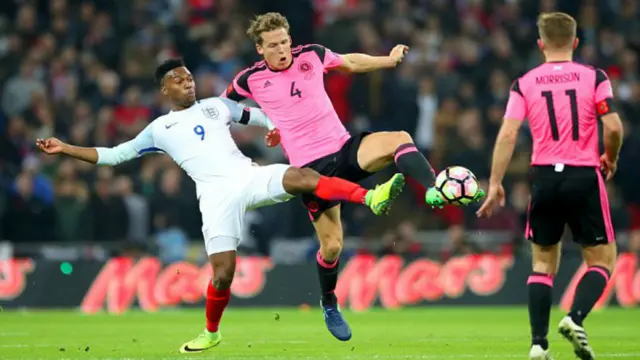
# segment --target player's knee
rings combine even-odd
[[[333,260],[338,258],[342,250],[343,246],[342,241],[342,236],[330,235],[322,237],[321,246],[321,252],[324,258],[328,260]]]
[[[218,267],[214,270],[213,283],[214,287],[218,290],[225,290],[230,288],[233,280],[234,274],[234,269],[230,269],[229,267]]]
[[[552,262],[539,260],[540,261],[535,261],[533,264],[533,272],[544,274],[554,275],[556,274],[558,269],[558,265],[556,263]]]
[[[583,255],[586,263],[588,267],[596,266],[608,269],[611,272],[613,272],[617,258],[617,251],[615,243],[609,243],[611,244],[590,247],[583,249]]]
[[[387,143],[385,147],[388,154],[392,159],[395,154],[399,146],[406,144],[413,143],[413,139],[409,133],[405,131],[396,131],[391,133],[390,131]]]
[[[603,268],[608,270],[610,274],[613,273],[615,266],[615,264],[612,264],[608,262],[603,262],[595,261],[590,263],[588,262],[586,263],[588,268],[594,267],[598,267]]]
[[[398,131],[393,133],[396,140],[399,144],[400,145],[413,142],[413,140],[411,136],[408,132],[404,131]]]
[[[316,171],[308,168],[300,168],[290,167],[285,176],[284,183],[285,189],[288,193],[292,194],[307,193],[315,190],[320,176]]]
[[[532,244],[532,263],[533,271],[537,273],[541,273],[553,275],[557,274],[559,268],[560,260],[561,248],[557,243],[556,245],[544,246],[536,244]]]
[[[539,258],[533,260],[533,272],[545,274],[553,275],[557,274],[559,267],[559,263],[556,259],[550,258]]]
[[[319,179],[321,175],[312,169],[308,168],[300,168],[298,170],[300,178],[300,184],[303,189],[311,190],[315,190]]]

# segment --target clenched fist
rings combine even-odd
[[[389,55],[396,63],[397,64],[401,63],[404,58],[405,54],[408,52],[409,48],[408,46],[399,44],[401,45],[396,45],[391,51]]]

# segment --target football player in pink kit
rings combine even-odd
[[[589,268],[577,286],[576,295],[570,313],[559,323],[559,332],[573,345],[576,355],[583,360],[595,359],[595,355],[588,343],[583,322],[605,289],[616,260],[616,247],[605,182],[614,175],[623,137],[621,121],[614,108],[611,84],[604,71],[572,62],[573,51],[577,46],[576,21],[565,13],[544,13],[538,19],[539,36],[538,44],[545,57],[545,62],[514,81],[512,85],[503,123],[496,141],[489,189],[486,201],[478,211],[478,216],[490,216],[494,205],[504,205],[504,190],[501,183],[513,152],[518,130],[524,120],[528,119],[533,141],[530,188],[531,194],[525,235],[532,243],[533,271],[527,282],[529,294],[529,313],[532,337],[530,360],[550,360],[547,337],[552,296],[553,280],[558,268],[561,248],[559,243],[566,224],[571,229],[574,241],[581,245],[584,259]],[[599,156],[598,117],[603,121],[605,153]]]
[[[239,73],[225,93],[228,98],[238,101],[248,98],[253,99],[272,120],[277,129],[267,134],[267,144],[271,146],[281,144],[292,165],[311,168],[322,174],[342,177],[354,181],[359,181],[395,162],[401,173],[414,178],[427,189],[426,202],[432,206],[443,206],[445,202],[433,186],[435,179],[434,171],[426,159],[417,149],[410,135],[405,132],[392,132],[366,133],[353,137],[347,131],[338,117],[324,88],[324,74],[329,70],[335,69],[353,73],[359,73],[394,67],[401,62],[408,48],[402,44],[394,47],[389,56],[371,56],[363,54],[351,54],[339,55],[320,45],[305,45],[292,48],[288,22],[280,13],[269,13],[255,17],[247,33],[256,45],[257,52],[265,59]],[[346,341],[351,338],[351,330],[339,311],[334,293],[338,276],[338,261],[342,248],[343,237],[339,201],[326,201],[314,196],[303,196],[303,201],[307,207],[320,241],[320,250],[317,255],[318,270],[322,294],[321,302],[326,325],[331,333],[339,340]]]

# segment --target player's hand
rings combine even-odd
[[[406,53],[408,52],[409,48],[408,46],[404,45],[396,45],[391,51],[389,55],[389,57],[393,59],[395,61],[396,65],[402,62]]]
[[[601,169],[604,173],[606,177],[606,181],[608,181],[612,179],[617,169],[617,162],[612,161],[607,154],[603,154],[600,158]]]
[[[64,143],[58,139],[53,137],[46,139],[36,139],[36,145],[38,149],[45,153],[50,155],[59,154],[63,152]]]
[[[275,147],[280,144],[281,136],[280,138],[280,133],[278,129],[275,129],[268,131],[266,135],[265,136],[265,144],[269,147]]]
[[[501,207],[504,207],[505,203],[505,194],[503,186],[500,184],[496,186],[490,185],[486,198],[484,202],[480,208],[475,214],[479,217],[489,217],[492,215],[493,209],[497,204]]]

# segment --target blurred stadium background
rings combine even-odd
[[[405,130],[438,169],[454,164],[470,168],[486,186],[492,149],[512,80],[542,60],[536,45],[535,19],[540,11],[565,11],[577,17],[581,42],[575,60],[605,69],[610,75],[625,126],[625,141],[616,178],[609,186],[613,218],[621,248],[633,261],[640,250],[640,89],[640,6],[635,0],[455,0],[4,0],[0,6],[0,185],[0,250],[4,266],[0,271],[0,303],[9,306],[78,306],[104,263],[134,266],[126,261],[151,257],[156,265],[205,265],[198,207],[193,184],[166,156],[149,156],[115,168],[98,168],[68,159],[43,156],[33,146],[35,137],[56,136],[82,146],[111,146],[130,138],[157,116],[169,110],[151,81],[155,66],[167,57],[182,56],[196,77],[199,98],[220,95],[238,71],[259,58],[244,32],[250,17],[258,13],[277,10],[288,17],[294,44],[320,43],[337,52],[362,52],[378,55],[386,54],[396,42],[411,46],[411,52],[398,69],[354,76],[331,73],[326,76],[326,88],[342,120],[351,131]],[[431,210],[421,201],[424,189],[411,183],[388,218],[373,218],[364,208],[348,207],[344,214],[346,243],[344,257],[362,261],[345,263],[345,269],[363,275],[374,266],[367,259],[403,259],[420,264],[448,263],[452,259],[467,259],[470,269],[483,268],[485,275],[475,286],[484,299],[468,298],[462,303],[524,303],[524,296],[489,297],[500,290],[500,281],[490,277],[481,260],[493,258],[505,279],[504,286],[522,290],[521,283],[529,270],[528,249],[522,235],[528,198],[527,175],[531,144],[528,131],[522,131],[507,179],[508,205],[489,221],[474,218],[475,207]],[[300,267],[309,293],[316,292],[312,263],[317,246],[307,214],[299,201],[248,212],[241,253],[251,259],[270,259],[264,270],[285,278],[272,281],[286,285],[286,266]],[[261,128],[234,128],[234,135],[243,152],[261,164],[286,161],[281,151],[264,147]],[[57,266],[65,260],[72,269],[87,269],[85,280],[64,280]],[[579,252],[568,243],[565,251],[570,267],[565,286],[579,265]],[[285,306],[317,297],[306,293],[282,301]],[[248,261],[244,282],[252,282],[252,271],[262,263]],[[244,300],[250,306],[251,286],[239,281]],[[20,284],[16,274],[43,279]],[[493,291],[481,290],[484,280],[497,282]],[[43,288],[52,275],[61,289]],[[52,292],[78,295],[53,301]],[[264,290],[256,287],[254,294],[270,291],[269,276]],[[278,306],[277,297],[263,303]]]

